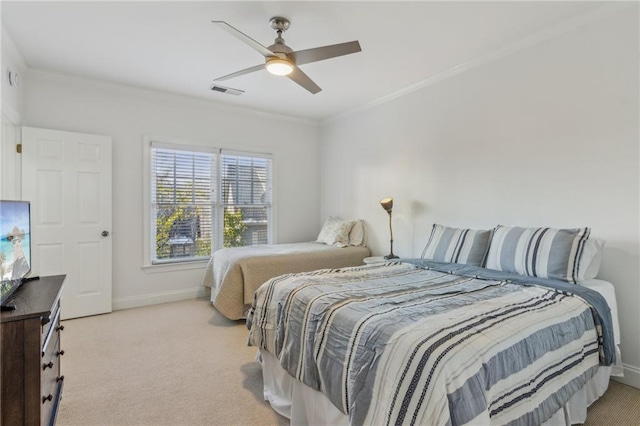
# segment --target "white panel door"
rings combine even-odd
[[[32,246],[32,275],[44,276],[62,274],[67,274],[62,300],[63,307],[61,311],[63,319],[106,313],[112,311],[112,244],[110,235],[112,223],[111,137],[104,136],[22,127],[22,199],[31,202]]]

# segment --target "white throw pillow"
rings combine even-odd
[[[583,250],[582,256],[579,263],[578,280],[581,281],[595,278],[598,274],[602,259],[602,251],[606,240],[590,237],[585,243]]]
[[[365,238],[365,227],[364,222],[361,218],[355,221],[355,222],[350,232],[349,237],[349,245],[356,246],[365,246],[366,243]]]
[[[349,243],[349,234],[356,221],[352,220],[345,220],[338,217],[328,217],[323,227],[318,236],[317,241],[318,242],[339,247],[346,247]]]

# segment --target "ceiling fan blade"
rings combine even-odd
[[[261,54],[266,57],[270,57],[275,56],[269,49],[247,35],[238,30],[230,25],[224,21],[212,21],[212,23],[217,24],[221,28],[245,43]]]
[[[293,71],[287,76],[289,78],[313,94],[319,93],[322,89],[314,82],[298,67],[294,67]]]
[[[217,78],[213,81],[221,81],[229,79],[253,72],[259,71],[265,68],[265,64],[261,64],[256,66],[255,66],[239,71]]]
[[[295,57],[295,61],[296,65],[301,65],[324,60],[336,57],[350,54],[360,52],[361,48],[358,41],[349,42],[315,48],[298,51],[288,54]]]

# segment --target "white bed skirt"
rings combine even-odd
[[[280,365],[276,357],[269,352],[263,351],[258,355],[262,362],[262,368],[264,384],[264,397],[271,405],[275,411],[291,420],[291,425],[349,425],[349,418],[335,407],[326,396],[290,376]],[[564,409],[560,409],[551,419],[544,423],[545,426],[557,426],[584,423],[586,419],[587,407],[604,394],[608,387],[612,367],[600,367],[596,375],[579,391],[572,398]]]

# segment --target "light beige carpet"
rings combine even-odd
[[[640,390],[620,383],[612,380],[606,393],[591,406],[588,409],[588,415],[585,425],[590,426],[640,426]]]
[[[289,425],[288,420],[276,414],[262,398],[262,380],[260,366],[255,360],[256,349],[246,346],[247,331],[243,321],[230,321],[222,317],[205,298],[119,311],[106,315],[63,321],[65,329],[62,333],[62,372],[65,376],[64,392],[57,425],[99,425]],[[588,425],[640,425],[640,390],[613,382],[606,394],[589,409]]]
[[[199,299],[113,312],[109,314],[65,321],[60,344],[65,351],[61,368],[66,380],[57,426],[70,425],[268,425],[289,424],[288,420],[276,414],[262,398],[262,379],[260,366],[255,360],[256,348],[246,346],[247,329],[243,322],[230,321],[218,314],[207,299]]]

